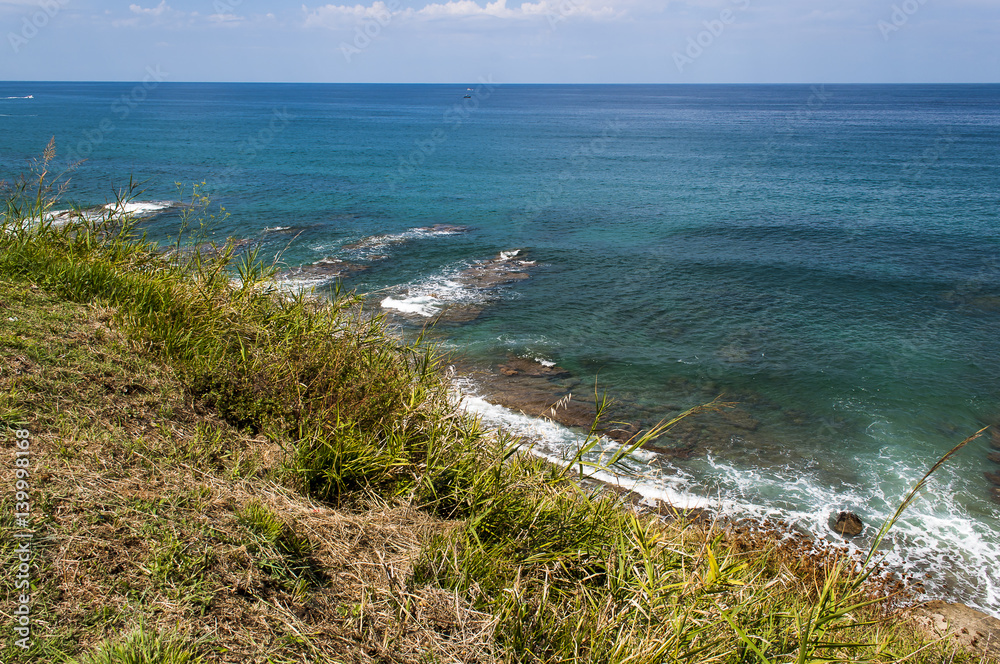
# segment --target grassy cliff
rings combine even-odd
[[[0,586],[5,588],[3,662],[540,662],[981,661],[946,639],[928,641],[901,609],[903,587],[801,537],[781,538],[761,529],[639,514],[611,492],[582,488],[567,471],[521,453],[517,442],[457,412],[433,349],[400,343],[349,295],[325,301],[277,292],[257,256],[228,247],[166,254],[145,241],[130,218],[116,214],[53,226],[49,212],[55,193],[46,183],[43,160],[36,178],[7,188],[0,237],[0,436],[8,466],[0,483]],[[20,543],[30,542],[29,590],[17,589]],[[29,639],[17,635],[19,597],[30,594]]]

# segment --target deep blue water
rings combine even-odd
[[[217,227],[217,236],[263,237],[264,246],[295,266],[330,257],[358,258],[342,246],[375,235],[396,235],[409,240],[377,247],[378,259],[346,285],[432,314],[435,302],[475,298],[449,278],[471,262],[515,249],[536,263],[530,279],[506,286],[472,324],[442,327],[446,346],[486,362],[512,354],[552,361],[574,372],[586,393],[595,381],[640,418],[657,419],[721,393],[741,402],[760,427],[708,442],[692,458],[666,463],[667,475],[652,477],[671,497],[692,496],[731,513],[781,516],[823,534],[831,511],[848,506],[876,525],[936,458],[980,426],[1000,421],[1000,86],[519,86],[471,82],[467,85],[369,85],[0,83],[0,180],[15,178],[55,135],[58,173],[71,157],[88,159],[73,172],[65,201],[87,206],[105,202],[132,177],[143,183],[142,201],[179,201],[196,182],[232,215]],[[936,477],[893,536],[898,565],[937,573],[930,592],[1000,612],[1000,508],[989,499],[989,436],[973,443]],[[407,232],[435,224],[467,225],[468,233],[445,235]],[[148,222],[155,236],[177,222],[174,208]],[[511,414],[486,413],[516,425]]]

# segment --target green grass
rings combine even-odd
[[[182,639],[176,636],[151,633],[144,629],[139,629],[119,640],[113,640],[101,644],[94,652],[75,660],[71,664],[201,664],[204,660],[195,654],[188,644]]]
[[[249,532],[247,547],[257,560],[259,567],[284,588],[297,592],[305,592],[311,587],[321,586],[328,581],[312,559],[312,544],[308,537],[298,532],[295,527],[282,521],[276,513],[258,500],[254,500],[238,511],[237,519]]]
[[[214,506],[219,484],[190,482],[269,482],[328,507],[408,506],[447,521],[428,533],[405,577],[381,562],[391,612],[366,623],[366,593],[325,612],[338,615],[387,653],[403,650],[407,626],[423,611],[423,592],[444,591],[492,619],[492,647],[476,646],[483,662],[640,662],[979,661],[943,642],[930,644],[894,609],[893,582],[877,579],[875,560],[860,567],[834,554],[811,554],[811,543],[733,526],[636,514],[611,492],[580,487],[570,470],[586,471],[579,459],[562,469],[522,453],[517,442],[458,413],[438,368],[443,360],[430,348],[390,337],[383,322],[347,293],[328,301],[277,292],[272,282],[274,267],[232,245],[187,251],[181,232],[171,254],[145,241],[135,221],[123,216],[54,226],[45,219],[58,191],[45,181],[46,152],[36,176],[9,189],[0,229],[0,292],[20,321],[0,328],[0,341],[24,368],[26,379],[0,390],[0,421],[46,429],[63,468],[85,463],[106,479],[174,477],[167,495],[123,498],[93,525],[120,524],[114,532],[135,549],[129,567],[144,590],[124,592],[121,612],[72,624],[47,647],[74,654],[73,643],[93,642],[102,619],[121,621],[121,616],[182,615],[192,627],[222,604],[248,561],[271,581],[248,594],[251,604],[280,593],[266,611],[281,613],[282,601],[301,607],[302,618],[288,618],[279,634],[251,648],[255,661],[303,661],[336,651],[338,640],[296,626],[316,601],[332,602],[331,559],[297,523],[258,499],[226,508],[229,527],[213,526],[200,515]],[[141,630],[122,640],[107,642],[79,661],[195,662],[198,655],[224,657],[217,646],[188,644]],[[76,531],[60,531],[57,506],[45,511],[55,541]],[[102,402],[102,427],[93,427],[82,404]],[[67,589],[50,580],[42,583],[50,600]],[[82,305],[101,312],[102,325],[81,314]],[[71,343],[83,323],[90,326],[85,343]],[[281,450],[271,462],[253,445]],[[195,192],[195,207],[207,205]]]

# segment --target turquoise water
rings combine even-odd
[[[554,362],[574,373],[584,393],[597,381],[634,417],[647,423],[723,393],[759,424],[755,429],[703,440],[696,455],[664,459],[650,484],[732,514],[780,516],[823,535],[831,511],[849,507],[877,525],[935,459],[976,429],[1000,419],[1000,86],[522,86],[471,82],[468,86],[0,83],[0,179],[11,179],[56,136],[59,171],[71,156],[88,158],[73,174],[67,199],[86,206],[103,203],[132,176],[145,184],[139,200],[169,203],[182,198],[173,183],[198,183],[231,213],[217,234],[254,237],[293,266],[338,257],[370,265],[346,285],[412,305],[477,299],[453,275],[473,262],[516,249],[533,262],[530,279],[503,286],[471,324],[441,326],[446,346],[485,363],[512,354]],[[1000,514],[982,472],[994,471],[987,437],[973,443],[936,477],[892,537],[892,559],[899,569],[935,572],[929,593],[1000,612]],[[177,221],[176,207],[147,222],[155,236]],[[342,247],[378,235],[400,236],[359,251]],[[493,420],[524,425],[514,414],[479,404]],[[436,224],[468,226],[464,233],[412,232]],[[538,427],[556,446],[566,433]]]

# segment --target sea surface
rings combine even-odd
[[[597,388],[617,400],[617,413],[646,425],[720,395],[737,404],[730,419],[688,423],[682,455],[675,440],[634,459],[641,493],[732,515],[781,518],[831,541],[830,518],[842,508],[856,511],[869,527],[854,543],[862,549],[912,485],[950,448],[1000,415],[1000,85],[525,86],[482,80],[459,85],[334,85],[0,82],[0,180],[13,180],[54,136],[58,152],[49,173],[71,179],[60,207],[106,205],[133,180],[142,184],[133,202],[153,238],[165,239],[176,226],[194,185],[212,199],[214,238],[252,238],[287,267],[283,285],[326,292],[339,280],[385,310],[404,333],[450,310],[468,314],[441,320],[432,336],[463,361],[489,368],[516,356],[565,370],[551,391],[583,399]],[[1000,472],[988,432],[941,469],[891,533],[886,552],[896,569],[930,575],[927,594],[1000,613],[1000,510],[984,472]],[[578,432],[499,407],[466,378],[467,406],[488,421],[535,435],[539,452],[556,458],[577,444]],[[475,287],[467,270],[503,258],[527,276],[489,288]]]

